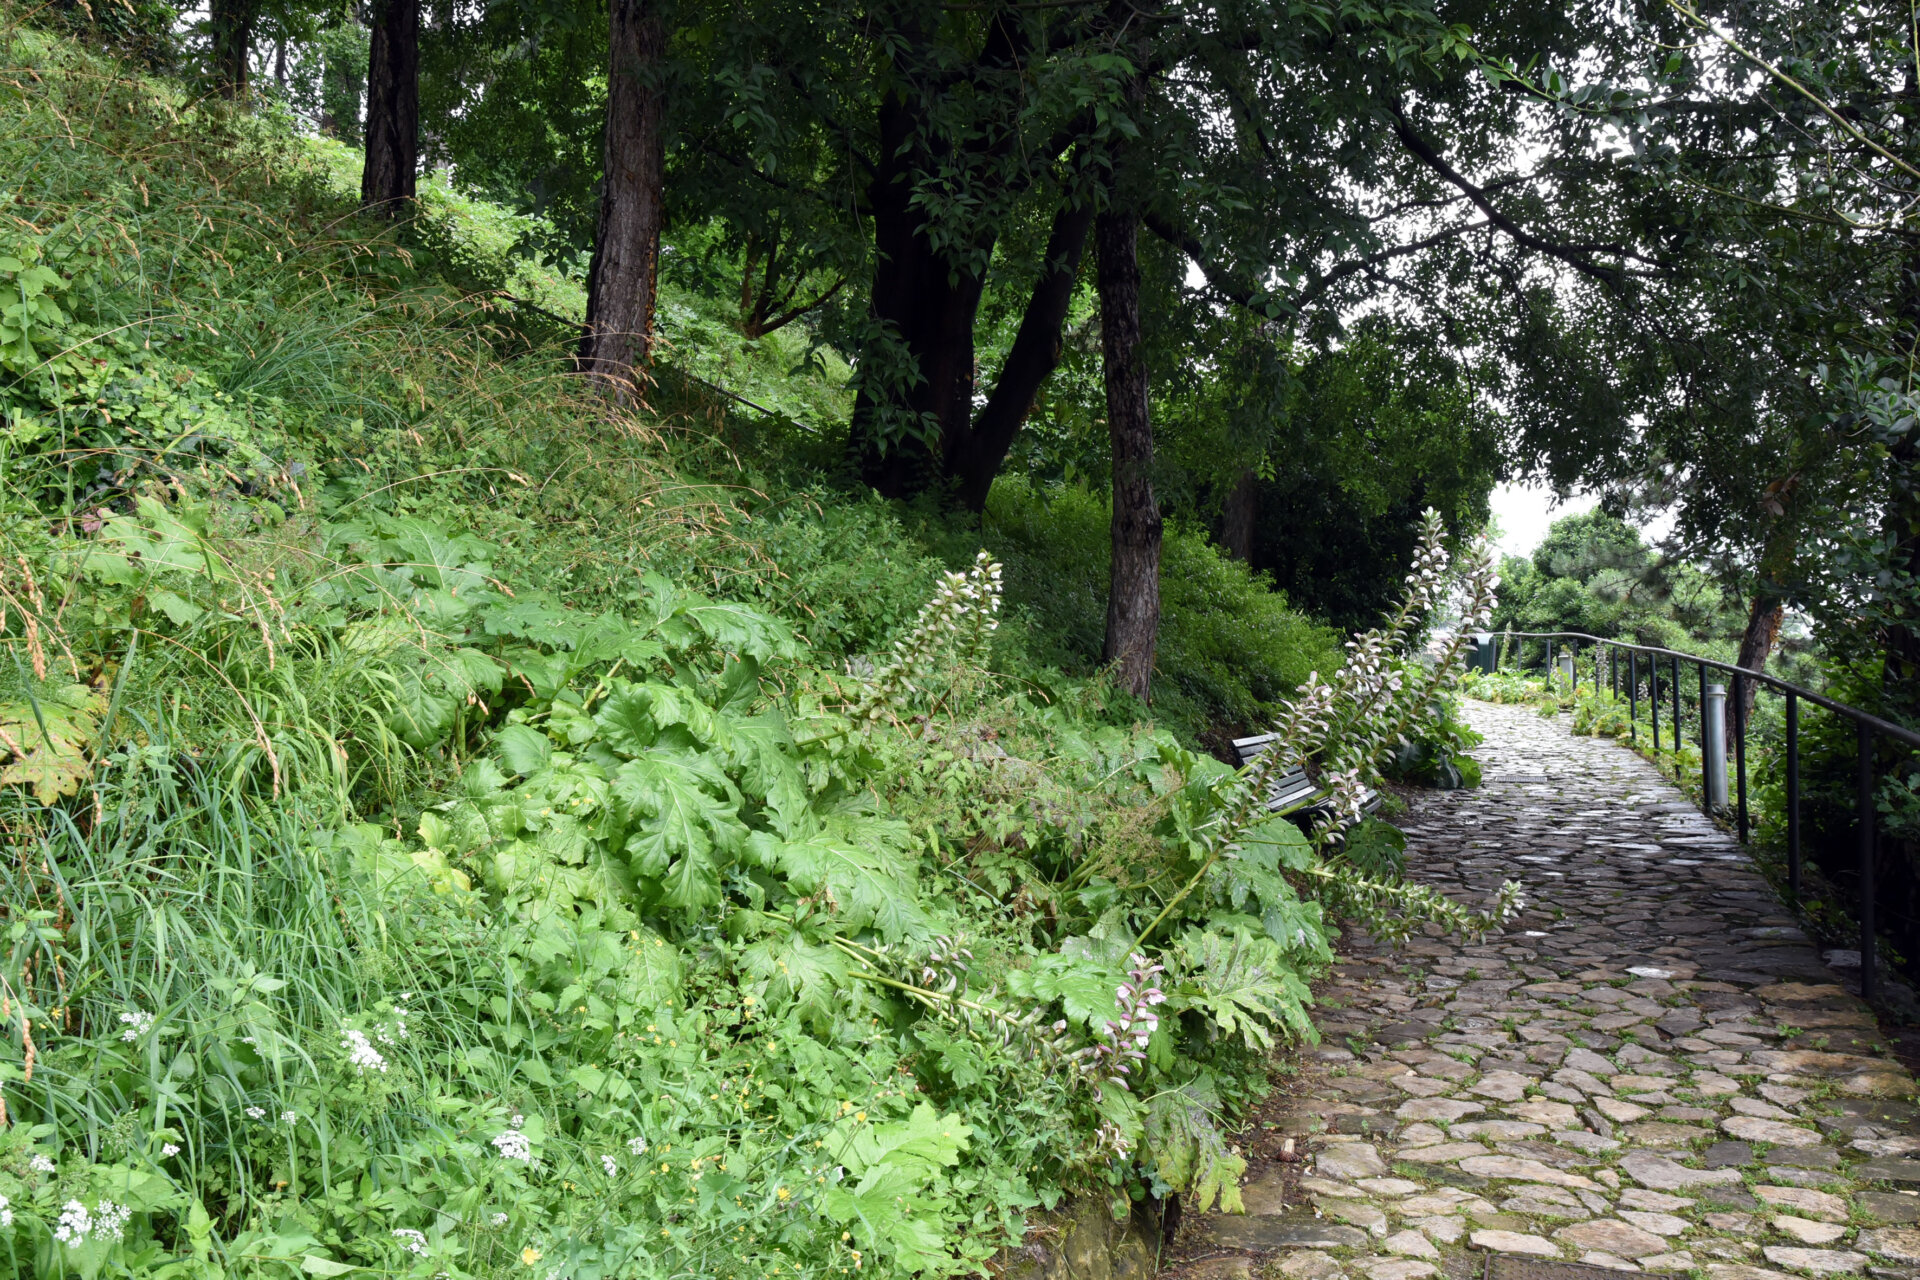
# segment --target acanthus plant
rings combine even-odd
[[[934,1013],[1062,1066],[1091,1094],[1087,1157],[1123,1185],[1144,1167],[1166,1188],[1192,1194],[1202,1210],[1218,1194],[1230,1200],[1239,1161],[1217,1134],[1218,1099],[1231,1072],[1220,1067],[1219,1042],[1237,1043],[1249,1056],[1265,1053],[1276,1030],[1313,1037],[1301,971],[1329,957],[1320,910],[1331,907],[1385,936],[1399,936],[1427,920],[1473,936],[1497,926],[1520,909],[1519,885],[1509,882],[1484,910],[1461,905],[1428,887],[1364,873],[1339,856],[1345,834],[1361,817],[1365,788],[1380,781],[1381,763],[1403,743],[1434,729],[1435,711],[1452,686],[1466,632],[1485,624],[1498,582],[1484,541],[1450,565],[1439,516],[1428,511],[1404,599],[1386,624],[1351,641],[1348,663],[1328,680],[1311,677],[1276,717],[1277,746],[1237,775],[1176,751],[1161,751],[1186,777],[1157,828],[1161,849],[1141,851],[1147,861],[1184,870],[1170,891],[1101,892],[1104,910],[1058,940],[1056,950],[1007,969],[982,992],[968,987],[969,965],[951,963],[956,948],[942,941],[916,960],[840,943],[862,979],[891,987]],[[1274,777],[1301,762],[1314,767],[1322,784],[1310,837],[1266,804]],[[1460,628],[1428,658],[1412,652],[1425,623],[1451,592],[1460,602]],[[871,718],[914,680],[896,666],[860,706]],[[900,650],[930,662],[935,651],[917,642]],[[1085,893],[1102,889],[1099,876],[1069,880]]]

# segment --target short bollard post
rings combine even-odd
[[[1725,811],[1728,802],[1725,710],[1726,706],[1726,687],[1718,683],[1707,683],[1703,713],[1705,763],[1703,768],[1709,809],[1716,812]]]

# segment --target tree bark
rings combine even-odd
[[[590,268],[586,319],[578,360],[580,370],[604,385],[620,400],[636,394],[635,371],[650,360],[660,238],[664,219],[664,137],[666,96],[661,77],[667,34],[656,0],[611,0],[609,77],[603,187],[595,248]]]
[[[1220,547],[1230,557],[1251,565],[1255,530],[1258,516],[1259,482],[1256,472],[1250,468],[1240,471],[1227,496],[1222,515]]]
[[[363,207],[383,217],[396,218],[407,212],[416,194],[419,141],[419,0],[382,0],[376,11],[370,42],[365,147],[361,196]]]
[[[883,337],[864,354],[867,369],[854,409],[848,446],[864,480],[888,497],[905,497],[951,483],[971,505],[981,503],[1007,447],[975,449],[975,321],[997,236],[992,220],[983,219],[963,237],[947,226],[941,238],[963,240],[940,248],[928,234],[928,213],[914,201],[918,182],[953,162],[957,151],[986,171],[1023,141],[1017,127],[990,127],[961,139],[943,132],[936,119],[941,99],[963,84],[972,93],[982,82],[981,75],[926,74],[920,49],[906,48],[893,64],[902,86],[883,97],[878,110],[879,143],[867,200],[874,225],[876,260],[869,314]],[[1033,365],[1043,366],[1024,398],[1011,392],[993,411],[981,441],[1012,440],[1051,364],[1033,358],[1046,350],[1044,314],[1051,300],[1041,302],[1032,336],[1021,326],[1027,346],[1015,371],[1016,385]],[[1030,54],[1027,24],[997,17],[989,21],[980,53],[970,72],[1014,69]],[[1031,176],[993,179],[997,198],[1025,187]],[[1048,146],[1045,162],[1065,153],[1074,139],[1070,129]],[[909,45],[923,36],[910,27],[900,34]],[[1071,272],[1059,313],[1071,297]],[[1042,290],[1052,276],[1043,271]]]
[[[1140,318],[1140,278],[1137,254],[1138,216],[1131,210],[1100,213],[1095,223],[1097,280],[1102,330],[1103,367],[1113,471],[1110,588],[1102,660],[1112,666],[1119,686],[1144,700],[1149,699],[1160,612],[1159,575],[1163,529],[1151,479],[1153,446]]]
[[[864,381],[853,411],[851,441],[863,480],[889,498],[906,498],[939,483],[946,441],[970,426],[974,385],[974,322],[984,285],[983,273],[954,264],[926,236],[926,214],[912,202],[914,176],[926,167],[924,104],[891,93],[879,107],[880,159],[869,191],[878,261],[872,286],[870,315],[896,348],[888,356],[869,351],[867,359],[904,363],[894,386],[877,396],[873,383]],[[973,260],[989,261],[994,243],[989,234]]]
[[[1763,584],[1755,593],[1750,604],[1749,616],[1742,638],[1737,659],[1738,666],[1755,671],[1764,671],[1775,645],[1784,618],[1785,600],[1771,584]],[[1746,721],[1750,724],[1758,690],[1755,682],[1745,682],[1744,696]]]
[[[971,511],[982,512],[992,485],[1019,430],[1030,413],[1041,386],[1059,364],[1063,351],[1062,328],[1071,303],[1088,232],[1094,220],[1093,202],[1068,196],[1056,213],[1042,267],[1015,338],[990,397],[968,429],[947,443],[945,473],[959,481],[961,499]]]
[[[1754,671],[1764,671],[1778,640],[1787,601],[1786,583],[1793,558],[1796,534],[1784,509],[1772,522],[1764,539],[1748,616],[1736,659],[1736,665]],[[1757,681],[1743,681],[1742,715],[1746,724],[1751,725],[1759,687]],[[1729,702],[1726,713],[1726,741],[1732,742],[1735,725],[1733,705]],[[1792,501],[1790,492],[1785,501]]]
[[[209,15],[211,69],[215,91],[224,100],[244,99],[248,88],[251,39],[256,16],[254,0],[210,0]]]

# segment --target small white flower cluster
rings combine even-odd
[[[983,548],[967,573],[946,572],[932,599],[922,609],[908,635],[893,645],[893,658],[874,675],[868,692],[850,712],[855,719],[876,720],[902,695],[912,690],[914,679],[947,666],[963,665],[984,658],[991,633],[997,629],[1002,593],[1002,568]],[[953,663],[940,664],[940,656],[953,649]]]
[[[412,993],[402,993],[396,998],[393,1019],[375,1024],[374,1036],[380,1043],[390,1047],[409,1038],[405,1019],[412,1015],[404,1003],[412,998]]]
[[[123,1027],[120,1038],[125,1042],[135,1042],[153,1028],[156,1017],[150,1012],[138,1009],[120,1012],[117,1019]]]
[[[600,1159],[604,1174],[611,1179],[618,1174],[618,1164],[615,1158],[608,1154],[603,1154]]]
[[[46,1173],[53,1173],[56,1169],[55,1162],[49,1157],[41,1153],[36,1153],[29,1159],[29,1168],[35,1172]]]
[[[627,1141],[627,1149],[635,1156],[643,1155],[648,1149],[649,1144],[644,1136],[635,1136]]]
[[[392,1236],[401,1241],[405,1251],[417,1256],[426,1256],[429,1252],[427,1239],[423,1232],[415,1229],[400,1228],[392,1230]]]
[[[504,1212],[496,1212],[490,1216],[489,1220],[492,1226],[496,1228],[505,1227],[509,1221],[509,1215]]]
[[[296,1124],[299,1118],[297,1112],[291,1109],[282,1110],[279,1117],[282,1123],[289,1125]]]
[[[163,1157],[170,1158],[179,1154],[181,1150],[180,1144],[170,1142],[163,1144],[161,1149]]]
[[[54,1232],[55,1241],[76,1248],[90,1239],[120,1240],[132,1211],[107,1199],[100,1200],[92,1212],[78,1199],[69,1199],[63,1208]]]
[[[264,1118],[266,1114],[265,1108],[255,1105],[250,1105],[245,1108],[245,1113],[249,1119],[256,1120],[260,1120]]]
[[[490,1140],[503,1158],[527,1163],[531,1163],[532,1155],[530,1140],[517,1126],[523,1121],[523,1117],[514,1116],[515,1127],[510,1127]]]
[[[350,1027],[343,1027],[342,1032],[341,1048],[349,1054],[349,1063],[363,1076],[370,1071],[384,1073],[389,1069],[386,1059],[373,1045],[365,1033]]]
[[[5,1195],[0,1195],[0,1228],[7,1228],[13,1226],[13,1213],[10,1207],[10,1200]]]

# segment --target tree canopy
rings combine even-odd
[[[408,197],[409,155],[532,215],[523,248],[589,280],[580,367],[619,380],[652,361],[653,300],[660,271],[733,307],[746,340],[793,326],[851,368],[843,472],[895,498],[925,497],[965,520],[1009,466],[1039,481],[1107,486],[1113,459],[1096,226],[1108,214],[1137,222],[1139,353],[1152,484],[1115,500],[1116,564],[1128,526],[1145,556],[1162,517],[1195,522],[1305,605],[1347,625],[1379,612],[1422,506],[1437,505],[1457,536],[1481,522],[1490,486],[1514,472],[1599,492],[1612,513],[1672,511],[1671,554],[1698,562],[1747,612],[1742,661],[1764,663],[1786,607],[1807,608],[1841,648],[1881,654],[1903,687],[1920,688],[1920,507],[1911,370],[1920,300],[1908,198],[1920,176],[1912,15],[1806,0],[1771,6],[1417,1],[1384,9],[1350,0],[1124,3],[788,0],[724,7],[683,0],[392,0],[363,11],[293,0],[222,0],[183,45],[168,10],[149,7],[96,20],[100,35],[197,63],[221,95],[280,92],[346,141],[369,140],[366,204],[377,211]]]

